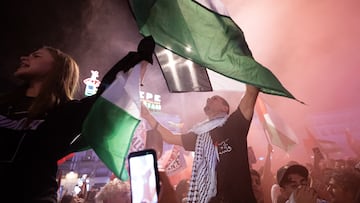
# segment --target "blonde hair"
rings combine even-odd
[[[127,181],[122,181],[118,178],[114,178],[114,179],[110,181],[103,187],[101,189],[96,195],[95,198],[95,202],[98,203],[102,203],[100,202],[107,203],[114,203],[118,201],[124,203],[130,203],[131,201],[130,183]],[[122,199],[121,200],[121,201],[118,200]]]
[[[39,95],[35,99],[33,103],[29,109],[29,119],[35,118],[39,116],[43,116],[48,110],[60,104],[73,99],[73,98],[78,86],[79,76],[79,68],[77,63],[72,57],[58,49],[47,46],[42,47],[47,50],[51,55],[54,59],[52,71],[42,86]]]

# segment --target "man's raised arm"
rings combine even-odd
[[[254,109],[257,97],[259,93],[259,88],[256,87],[248,84],[246,86],[246,90],[240,102],[239,107],[238,107],[244,116],[247,120],[251,120],[252,117],[254,112]]]
[[[183,146],[181,136],[173,134],[172,132],[160,124],[159,123],[152,115],[144,104],[142,104],[141,109],[141,114],[144,119],[148,122],[150,126],[160,134],[163,140],[170,144],[173,144]]]

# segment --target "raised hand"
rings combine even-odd
[[[289,199],[289,203],[316,203],[317,201],[317,192],[312,188],[308,186],[301,186],[293,192]]]

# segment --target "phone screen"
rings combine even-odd
[[[144,150],[130,153],[128,159],[129,163],[130,175],[131,195],[132,203],[158,203],[159,179],[157,164],[156,153],[153,149],[148,149]]]

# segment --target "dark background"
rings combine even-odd
[[[133,19],[128,7],[127,1],[117,1],[95,0],[91,1],[83,0],[74,0],[54,1],[43,0],[25,1],[15,0],[13,1],[2,1],[1,5],[0,18],[1,31],[0,42],[1,49],[0,56],[0,66],[1,70],[0,87],[0,92],[10,90],[19,82],[12,75],[18,66],[20,56],[28,54],[34,50],[44,45],[52,46],[60,49],[74,57],[81,69],[81,81],[86,78],[91,76],[90,70],[100,70],[100,80],[103,74],[129,51],[136,50],[137,41],[142,38],[138,32]],[[80,92],[79,97],[83,96]]]

